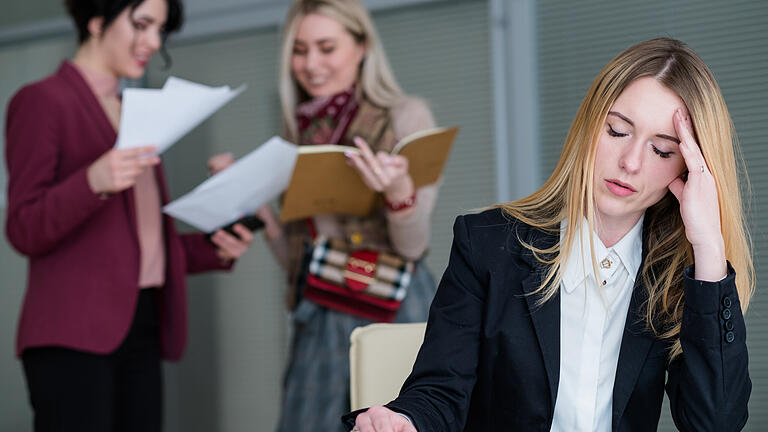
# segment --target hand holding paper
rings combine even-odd
[[[108,194],[120,192],[134,185],[139,175],[147,168],[160,163],[160,159],[156,154],[156,147],[149,146],[127,149],[112,149],[102,155],[87,168],[87,181],[92,191],[96,194]]]

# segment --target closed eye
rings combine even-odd
[[[615,131],[609,124],[608,126],[608,134],[613,137],[624,137],[628,135],[626,133],[622,133]]]
[[[321,47],[320,49],[323,54],[330,54],[335,50],[335,46],[331,46],[329,47]]]
[[[132,21],[132,26],[133,26],[135,30],[142,31],[146,30],[148,26],[148,24],[142,21]]]
[[[653,151],[662,158],[666,159],[671,157],[670,156],[674,153],[672,152],[664,152],[659,150],[656,146],[652,146]]]

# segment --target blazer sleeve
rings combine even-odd
[[[57,177],[57,168],[63,144],[57,133],[57,125],[61,118],[62,106],[52,97],[35,85],[23,89],[13,98],[8,107],[6,131],[6,159],[8,171],[8,213],[6,223],[6,233],[10,242],[20,253],[30,256],[45,254],[55,248],[61,240],[80,225],[104,203],[90,188],[86,174],[88,166],[84,166],[62,178]]]
[[[454,239],[448,266],[442,279],[431,307],[424,341],[418,355],[412,372],[402,387],[399,397],[387,405],[391,410],[405,414],[411,418],[418,432],[458,432],[464,429],[473,389],[475,385],[480,337],[488,277],[478,273],[465,217],[459,216],[454,225]],[[345,416],[342,420],[348,428],[354,425],[355,418],[361,411],[356,411]]]
[[[666,390],[669,396],[672,416],[677,428],[682,431],[737,431],[743,428],[748,418],[747,405],[752,386],[748,371],[748,359],[746,343],[746,328],[735,284],[735,272],[729,263],[726,279],[716,282],[695,281],[693,265],[684,270],[684,295],[685,300],[680,337],[683,352],[669,366]]]
[[[219,258],[216,252],[216,246],[207,240],[205,234],[198,233],[182,234],[180,237],[183,245],[185,256],[187,272],[191,274],[215,270],[231,270],[234,266],[235,260],[223,260]]]

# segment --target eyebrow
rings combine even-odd
[[[620,113],[615,111],[610,111],[607,115],[613,115],[623,120],[633,126],[634,126],[634,122],[627,117]],[[657,134],[654,136],[664,139],[669,140],[676,143],[676,144],[680,144],[680,140],[672,136],[665,134]]]
[[[335,43],[337,39],[331,38],[324,38],[313,41],[311,43],[318,44],[331,43]],[[301,39],[296,38],[293,43],[300,44],[308,45],[309,43]]]
[[[156,22],[155,18],[149,15],[144,14],[134,18],[131,18],[135,21],[144,21],[148,24],[151,25],[155,23]],[[166,22],[162,22],[161,26],[165,26]]]
[[[150,24],[155,22],[155,20],[151,15],[143,14],[133,18],[136,20],[144,20],[149,22]]]

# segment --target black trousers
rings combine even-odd
[[[158,289],[142,289],[140,293],[135,315],[129,331],[125,339],[115,352],[105,355],[94,354],[60,347],[43,347],[27,349],[21,354],[30,400],[34,413],[34,432],[111,432],[160,432],[162,428],[162,382],[159,337]]]

